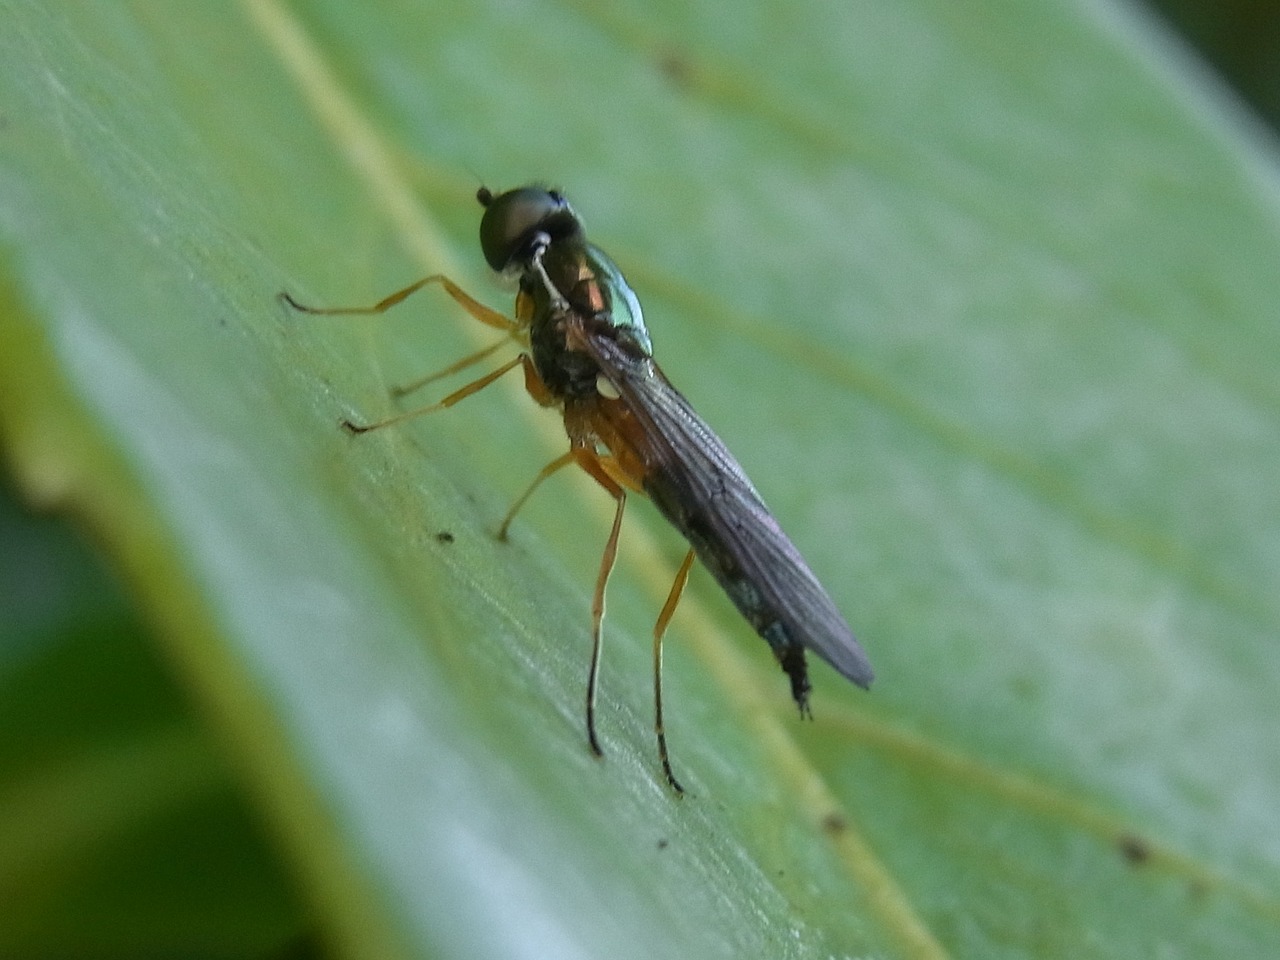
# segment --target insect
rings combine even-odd
[[[813,651],[855,684],[867,688],[874,677],[868,659],[834,603],[780,527],[729,450],[658,368],[638,299],[613,261],[586,238],[582,222],[561,192],[530,185],[496,195],[481,187],[476,197],[484,208],[479,231],[482,253],[492,270],[519,278],[514,320],[483,306],[444,275],[428,276],[365,308],[314,308],[280,294],[292,308],[311,314],[381,314],[424,287],[437,284],[475,319],[506,334],[500,341],[393,392],[401,396],[486,360],[512,339],[520,349],[519,355],[435,402],[373,423],[343,422],[351,433],[363,433],[452,406],[520,366],[528,392],[540,404],[561,411],[570,449],[546,465],[513,504],[498,530],[502,540],[519,508],[546,479],[572,463],[582,468],[615,500],[616,508],[596,579],[592,605],[592,647],[586,699],[586,723],[590,750],[602,757],[595,722],[606,584],[613,568],[628,491],[647,495],[690,545],[653,629],[655,731],[664,778],[678,795],[684,791],[672,770],[665,734],[662,703],[662,640],[697,556],[746,619],[771,648],[790,681],[791,693],[803,716],[810,715],[806,650]]]

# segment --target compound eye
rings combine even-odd
[[[480,242],[486,260],[494,270],[501,271],[530,257],[539,235],[545,235],[545,242],[562,240],[579,232],[580,226],[572,209],[560,193],[537,187],[523,187],[489,198],[480,225]]]

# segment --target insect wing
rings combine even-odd
[[[638,447],[646,466],[644,488],[671,523],[683,533],[738,608],[778,653],[798,644],[815,652],[849,680],[866,688],[874,675],[864,651],[823,587],[773,517],[731,452],[650,359],[634,357],[609,336],[588,337],[582,347],[599,365],[642,428]]]

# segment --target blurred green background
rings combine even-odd
[[[1274,129],[1280,124],[1280,7],[1265,0],[1225,0],[1221,3],[1210,3],[1199,0],[1151,0],[1153,8],[1161,13],[1189,46],[1227,82],[1259,117]]]

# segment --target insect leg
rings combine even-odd
[[[499,540],[506,540],[508,535],[508,528],[517,513],[542,482],[565,466],[575,461],[575,452],[571,450],[563,455],[548,463],[538,474],[527,488],[514,502],[500,525],[497,535]]]
[[[512,505],[499,528],[498,539],[506,540],[510,523],[521,508],[543,481],[563,467],[572,462],[582,462],[580,458],[588,456],[601,469],[614,475],[609,468],[613,461],[611,457],[602,457],[596,454],[587,454],[581,443],[577,443],[564,455],[544,467],[529,486]],[[554,406],[560,401],[546,385],[539,374],[531,358],[526,354],[521,354],[519,358],[523,365],[526,391],[542,406]],[[596,473],[585,466],[585,470],[594,477]],[[571,432],[571,436],[579,435]]]
[[[602,626],[605,604],[605,588],[616,559],[618,542],[626,499],[625,489],[612,479],[602,466],[598,455],[586,447],[575,447],[569,452],[573,459],[616,500],[616,508],[613,523],[602,557],[593,596],[592,613],[593,622],[592,637],[592,651],[586,700],[588,740],[592,750],[598,757],[603,755],[595,731],[595,709],[602,640]]]
[[[660,758],[664,773],[669,784],[679,796],[684,790],[672,773],[666,741],[662,703],[662,640],[685,587],[695,555],[694,550],[689,549],[675,577],[670,592],[655,624],[653,635],[653,652],[655,723]]]
[[[433,382],[456,373],[485,359],[511,341],[503,339],[485,348],[467,356],[444,368],[433,373],[406,384],[392,388],[391,392],[394,397],[399,398],[416,391]]]
[[[465,385],[437,402],[400,413],[372,423],[360,424],[350,420],[343,420],[342,425],[349,433],[358,434],[392,425],[415,417],[447,408],[484,388],[520,364],[525,358],[522,354],[485,375]]]
[[[519,329],[519,324],[500,313],[484,306],[469,295],[450,279],[441,274],[435,274],[419,280],[391,294],[372,306],[325,308],[310,307],[299,302],[286,292],[279,293],[279,298],[297,311],[318,315],[372,315],[381,314],[429,284],[439,283],[454,300],[475,319],[489,326],[512,333]]]

